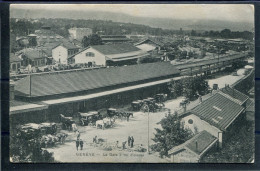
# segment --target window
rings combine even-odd
[[[193,124],[193,120],[191,119],[189,119],[188,122],[189,124]]]
[[[88,57],[95,57],[95,54],[92,52],[87,52],[86,55]]]
[[[16,64],[12,64],[12,70],[15,71],[16,69]]]
[[[17,64],[17,69],[21,68],[20,67],[20,63]]]
[[[41,64],[44,64],[45,63],[43,58],[41,61]]]

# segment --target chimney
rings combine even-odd
[[[14,99],[14,87],[15,85],[13,81],[10,81],[9,90],[9,97],[10,99],[8,100],[13,101]]]
[[[195,144],[196,142],[196,151],[198,151],[198,142],[196,140]]]

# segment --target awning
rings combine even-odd
[[[177,80],[185,77],[173,77],[175,78],[171,78],[163,80],[151,82],[149,83],[141,84],[133,86],[126,87],[113,90],[109,91],[100,92],[100,93],[91,94],[83,96],[70,97],[66,98],[57,99],[51,100],[41,101],[44,103],[49,105],[54,104],[68,103],[73,102],[86,100],[91,99],[108,95],[119,93],[132,90],[143,88],[156,85],[167,83],[171,81],[172,80]]]
[[[27,105],[22,105],[18,106],[10,107],[10,114],[22,113],[27,112],[36,111],[46,109],[49,107],[47,105],[33,104],[25,104]]]

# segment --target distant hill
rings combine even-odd
[[[18,9],[11,11],[10,16],[12,18],[57,18],[80,19],[86,19],[107,20],[111,20],[115,22],[119,22],[139,24],[146,25],[156,28],[179,30],[181,28],[184,30],[202,30],[207,31],[212,30],[216,30],[220,31],[226,28],[235,31],[252,31],[254,27],[253,23],[245,22],[233,22],[221,20],[181,20],[175,19],[157,18],[141,17],[137,17],[125,14],[119,13],[108,12],[96,11],[60,11],[48,9],[49,10],[40,10],[42,11],[32,9],[28,10],[21,9]]]

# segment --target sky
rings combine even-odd
[[[17,9],[36,9],[40,10],[42,9],[49,10],[66,11],[70,10],[85,11],[105,11],[109,12],[122,13],[133,16],[138,17],[149,17],[160,18],[183,19],[190,19],[197,20],[201,19],[210,20],[221,20],[237,22],[250,22],[250,23],[254,21],[254,6],[247,4],[54,4],[50,5],[42,4],[16,4],[11,6],[11,11]]]

